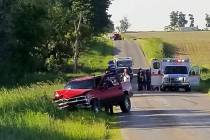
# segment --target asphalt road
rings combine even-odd
[[[124,114],[120,113],[118,114],[120,122],[121,130],[123,136],[125,140],[210,140],[210,96],[204,94],[198,93],[183,93],[185,92],[177,93],[157,93],[149,92],[145,93],[136,91],[135,96],[131,99],[132,103],[132,111],[128,114]],[[134,58],[134,62],[135,66],[139,67],[143,67],[147,66],[144,56],[140,49],[135,48],[137,47],[134,42],[122,41],[115,42],[116,47],[115,54],[121,56],[130,56]]]
[[[148,67],[148,65],[143,53],[136,43],[134,41],[130,41],[122,40],[120,41],[114,41],[115,48],[114,53],[115,56],[127,57],[131,57],[133,58],[134,66],[135,69],[144,68]]]

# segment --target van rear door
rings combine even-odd
[[[193,87],[193,86],[196,87],[200,85],[200,78],[201,80],[200,75],[200,68],[197,66],[193,66],[195,67],[192,67],[190,71],[189,76],[190,85]]]
[[[161,86],[162,82],[162,77],[163,77],[161,73],[161,62],[158,60],[152,60],[151,67],[151,84],[153,88],[155,88]]]

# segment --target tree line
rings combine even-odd
[[[74,71],[77,71],[78,60],[81,53],[85,48],[91,38],[96,35],[113,30],[114,26],[107,11],[111,3],[111,0],[0,0],[0,71],[1,75],[5,74],[10,75],[19,73],[21,75],[28,72],[47,71],[59,71],[63,66],[67,64],[70,59],[73,60],[74,67]]]
[[[170,25],[164,27],[164,30],[168,30],[173,31],[177,29],[178,28],[182,27],[186,27],[187,26],[185,25],[189,23],[189,27],[193,28],[194,26],[195,28],[195,19],[193,14],[187,14],[189,15],[182,13],[184,12],[178,11],[172,11],[170,14]],[[206,22],[206,27],[210,27],[210,17],[207,13],[205,18]],[[189,19],[187,21],[187,17],[188,15]]]

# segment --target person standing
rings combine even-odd
[[[122,75],[122,82],[123,90],[126,91],[131,92],[132,89],[130,75],[128,74],[128,70],[126,69],[124,69],[124,71]]]
[[[151,72],[148,68],[148,70],[146,70],[146,87],[147,91],[150,91],[151,87]]]
[[[142,69],[140,68],[137,74],[137,78],[138,88],[139,91],[143,90],[143,80]]]
[[[146,71],[144,70],[142,71],[143,83],[143,90],[146,90],[147,88],[147,84],[146,80],[147,82]]]

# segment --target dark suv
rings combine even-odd
[[[83,107],[91,108],[94,112],[99,112],[104,106],[105,110],[111,109],[112,111],[109,112],[113,112],[113,106],[120,106],[122,112],[129,112],[131,107],[130,96],[131,96],[129,92],[127,91],[123,91],[122,88],[121,84],[116,76],[111,75],[109,74],[105,74],[107,75],[99,76],[93,76],[80,78],[72,80],[66,84],[65,89],[55,91],[54,96],[54,101],[59,108],[62,109],[67,108],[71,108],[76,106]]]

